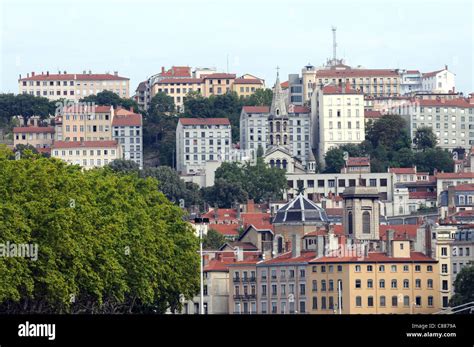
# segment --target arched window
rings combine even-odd
[[[288,143],[287,139],[287,135],[284,135],[284,145],[287,145]]]
[[[284,169],[286,170],[287,168],[287,161],[285,158],[282,162],[283,168]]]
[[[270,166],[273,168],[275,166],[275,162],[272,158],[272,160],[270,160]]]
[[[276,132],[280,132],[281,130],[280,122],[276,122]]]
[[[270,144],[273,145],[273,135],[270,135]]]
[[[362,216],[363,228],[362,232],[366,234],[370,233],[370,214],[368,211],[364,211]]]
[[[353,216],[352,212],[349,212],[348,215],[348,234],[353,234]]]
[[[280,113],[278,107],[276,110],[276,115],[278,116]]]
[[[276,144],[279,145],[280,145],[281,141],[281,139],[280,135],[276,135]]]
[[[278,159],[276,161],[276,166],[277,168],[281,168],[281,161],[282,160]]]
[[[279,254],[283,252],[283,239],[282,237],[278,237],[277,246],[277,253]]]

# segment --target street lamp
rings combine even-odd
[[[204,292],[203,259],[203,233],[204,225],[209,224],[209,218],[195,218],[195,221],[194,219],[195,224],[199,225],[199,229],[200,249],[200,314],[204,315]]]

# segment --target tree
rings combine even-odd
[[[458,273],[454,282],[454,294],[450,301],[450,306],[457,306],[474,301],[474,264],[469,264],[471,265],[464,266],[459,273]]]
[[[111,91],[105,90],[94,95],[90,95],[85,97],[81,99],[81,102],[86,102],[93,103],[97,105],[104,105],[116,107],[120,106],[127,109],[133,108],[134,112],[139,112],[139,108],[137,103],[133,99],[123,98]]]
[[[326,164],[324,172],[327,173],[339,173],[344,166],[345,162],[343,157],[344,155],[343,150],[339,147],[334,147],[332,148],[326,152],[325,158],[325,162]]]
[[[209,187],[202,188],[202,194],[207,204],[221,208],[232,208],[235,202],[243,203],[247,201],[248,195],[246,191],[242,188],[242,184],[239,182],[233,182],[227,181],[223,179],[217,178],[215,181],[213,186]]]
[[[214,229],[209,229],[207,233],[208,234],[203,237],[203,248],[207,250],[218,250],[226,241],[225,237]]]
[[[109,162],[108,167],[115,172],[130,173],[136,172],[136,174],[139,170],[139,165],[135,162],[131,160],[117,159],[115,159],[110,164]]]
[[[150,104],[149,113],[152,117],[156,116],[160,116],[171,115],[175,110],[174,98],[170,96],[163,92],[158,92],[151,100]]]
[[[437,138],[433,131],[431,127],[423,126],[425,127],[421,127],[417,128],[413,142],[414,143],[417,150],[421,150],[422,151],[430,148],[434,148],[436,146],[437,142]]]
[[[258,89],[251,95],[246,98],[243,98],[243,104],[247,106],[270,106],[272,101],[273,95],[273,93],[271,89],[265,88],[267,89]]]
[[[0,154],[0,240],[8,240],[13,244],[38,245],[37,260],[17,257],[0,257],[0,311],[9,313],[164,313],[167,308],[176,309],[180,308],[180,294],[191,299],[199,290],[199,271],[198,240],[189,224],[183,220],[183,212],[167,200],[163,194],[156,189],[157,181],[151,178],[141,179],[137,175],[117,174],[109,169],[82,170],[77,166],[72,166],[54,158],[37,157],[10,161],[12,153],[3,147]]]
[[[50,115],[54,114],[55,108],[55,101],[49,101],[47,98],[34,96],[29,94],[20,94],[16,95],[10,94],[0,94],[0,124],[6,125],[11,122],[12,117],[20,115],[23,116],[24,126],[32,116],[38,116],[42,119],[46,119]]]
[[[415,153],[414,158],[414,162],[420,172],[423,171],[429,172],[433,174],[435,169],[439,171],[450,172],[454,172],[454,162],[451,154],[448,150],[444,150],[439,147],[426,149],[422,152]]]
[[[411,142],[406,127],[406,123],[402,117],[397,115],[385,115],[377,121],[367,126],[366,137],[372,144],[375,149],[378,146],[382,145],[389,149],[393,149],[397,150],[406,147],[410,147]]]

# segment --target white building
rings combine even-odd
[[[458,98],[414,99],[405,105],[392,108],[393,113],[401,115],[407,123],[412,138],[414,138],[417,128],[422,127],[431,127],[438,140],[438,144],[441,148],[451,150],[458,147],[462,147],[469,150],[474,143],[474,97],[468,98]]]
[[[143,169],[143,164],[142,121],[142,116],[126,109],[121,108],[116,111],[112,121],[112,126],[113,130],[112,134],[114,139],[122,146],[122,151],[123,159],[134,161],[138,164],[140,169]]]
[[[455,91],[455,74],[449,71],[447,65],[446,65],[444,69],[436,71],[425,73],[422,74],[421,82],[422,84],[422,90],[426,92],[439,93],[449,93]]]
[[[326,152],[330,149],[345,144],[358,144],[365,140],[364,101],[364,96],[362,92],[351,89],[347,84],[344,86],[336,86],[332,85],[326,86],[319,90],[318,93],[313,93],[312,104],[313,134],[313,146],[318,149],[318,155],[320,163],[323,163]]]
[[[100,141],[55,141],[51,149],[51,157],[55,157],[74,165],[79,165],[85,169],[90,169],[107,165],[114,160],[122,158],[122,147],[114,140],[104,140]]]
[[[422,90],[422,73],[417,70],[399,70],[400,76],[400,95],[407,95],[412,94],[418,92]]]
[[[176,169],[183,174],[187,174],[196,173],[204,170],[206,161],[229,161],[231,157],[231,152],[232,138],[230,121],[226,118],[180,118],[176,130]]]

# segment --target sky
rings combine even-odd
[[[121,76],[129,77],[132,95],[139,82],[160,71],[162,66],[183,65],[194,67],[215,67],[221,71],[228,71],[240,75],[249,73],[265,79],[267,86],[273,86],[276,76],[276,66],[280,67],[280,80],[285,81],[289,73],[300,73],[302,67],[308,63],[319,66],[332,56],[332,26],[337,27],[338,58],[345,58],[347,65],[371,68],[396,68],[417,69],[423,72],[439,70],[446,66],[456,74],[456,89],[465,93],[474,92],[473,48],[474,28],[474,0],[468,0],[400,0],[396,1],[370,0],[345,1],[287,0],[175,0],[171,1],[151,0],[45,0],[0,0],[0,92],[18,92],[18,76],[34,71],[56,73],[60,70],[70,73],[81,73],[85,70],[100,73],[118,71]]]

